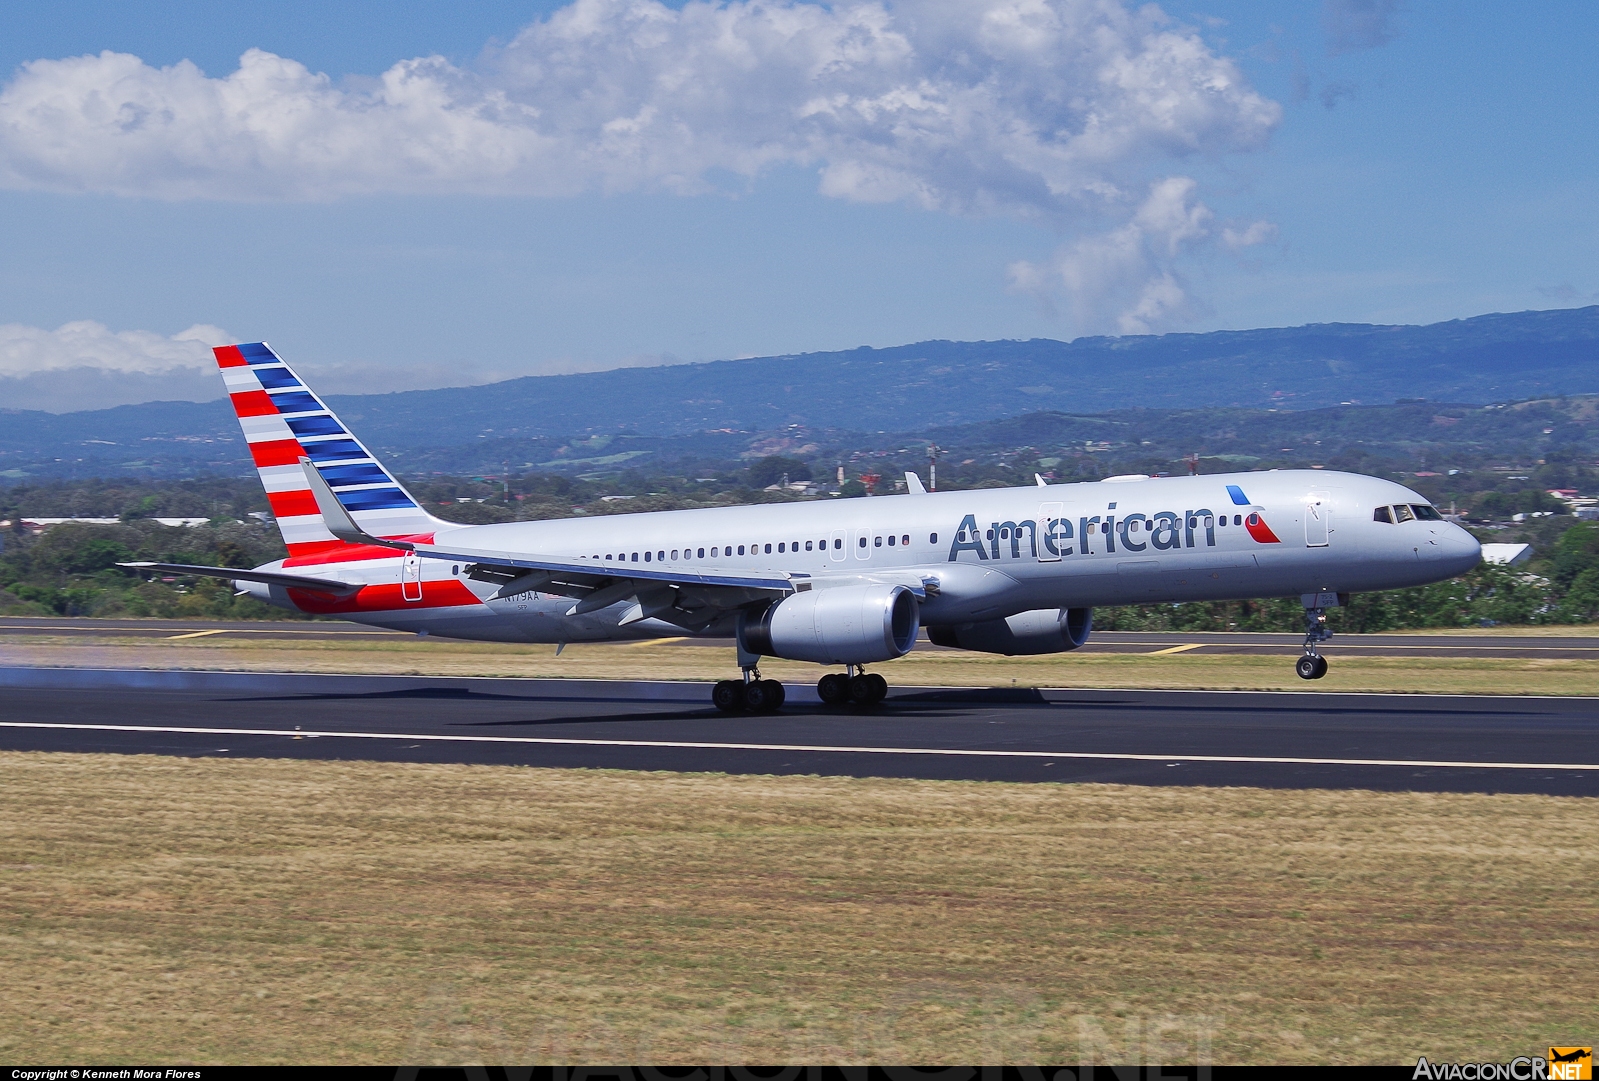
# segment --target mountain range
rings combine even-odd
[[[515,379],[485,386],[331,397],[327,401],[373,448],[385,452],[626,434],[654,437],[775,433],[790,429],[915,433],[1045,411],[1088,415],[1122,409],[1266,408],[1298,411],[1347,404],[1385,404],[1404,399],[1480,403],[1599,391],[1599,305],[1585,308],[1486,315],[1422,326],[1343,324],[1151,336],[981,342],[928,341],[911,345]],[[248,462],[229,406],[221,400],[208,403],[160,402],[65,414],[0,409],[0,475],[16,478],[44,473],[130,470],[238,472]]]

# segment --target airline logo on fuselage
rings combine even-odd
[[[1207,507],[1182,511],[1162,510],[1151,513],[1115,514],[993,522],[985,529],[979,527],[974,514],[966,514],[956,530],[947,559],[957,562],[963,552],[974,552],[978,560],[998,560],[1007,555],[1012,559],[1143,552],[1217,546],[1218,517],[1227,519]],[[1268,544],[1282,543],[1257,511],[1252,510],[1235,516],[1254,542]],[[1228,495],[1235,506],[1250,507],[1249,501],[1238,485],[1227,485]],[[1114,511],[1117,504],[1111,503],[1108,509]]]

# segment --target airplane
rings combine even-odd
[[[1480,561],[1479,542],[1415,492],[1392,481],[1336,471],[1288,470],[1180,477],[1120,476],[1079,483],[929,493],[912,472],[901,495],[460,526],[431,515],[266,343],[219,346],[213,351],[289,555],[251,570],[146,562],[120,564],[138,570],[214,576],[271,605],[431,636],[486,641],[557,644],[688,636],[734,638],[741,678],[716,682],[711,701],[724,712],[770,712],[783,705],[784,687],[760,675],[760,658],[773,657],[844,667],[819,678],[818,695],[826,705],[871,705],[887,695],[887,680],[864,669],[908,654],[924,627],[933,644],[1005,656],[1071,652],[1088,641],[1095,606],[1300,596],[1307,624],[1296,673],[1307,681],[1326,674],[1327,609],[1347,604],[1351,593],[1417,586],[1460,575]]]

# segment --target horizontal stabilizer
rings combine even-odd
[[[247,581],[290,588],[317,591],[340,597],[355,593],[363,588],[363,584],[274,572],[138,561],[120,563],[116,565],[131,569],[211,577],[239,581]]]

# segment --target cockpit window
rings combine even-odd
[[[1387,506],[1380,506],[1374,509],[1373,519],[1374,521],[1392,524],[1393,520],[1390,510]]]
[[[1443,520],[1441,514],[1431,505],[1418,504],[1410,506],[1418,520],[1431,521]]]
[[[1401,523],[1410,521],[1414,519],[1414,515],[1408,505],[1401,504],[1393,506],[1396,522]]]

